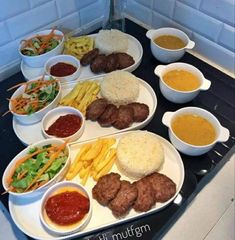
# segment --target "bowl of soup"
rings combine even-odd
[[[195,43],[189,39],[189,37],[182,31],[178,29],[174,28],[160,28],[158,29],[152,29],[147,31],[146,36],[150,39],[150,43],[151,51],[154,57],[158,60],[164,63],[168,63],[176,61],[183,57],[184,54],[187,49],[192,49],[195,45]]]
[[[228,140],[229,136],[229,130],[221,125],[216,117],[211,113],[201,108],[195,107],[186,107],[178,110],[174,112],[165,112],[162,119],[163,124],[168,127],[168,132],[170,140],[175,147],[181,152],[187,155],[196,156],[204,154],[213,148],[214,145],[218,142],[224,142]]]
[[[159,78],[159,85],[162,95],[168,100],[172,102],[180,104],[188,102],[194,99],[198,95],[200,91],[204,91],[210,89],[211,82],[205,78],[201,71],[195,67],[189,64],[183,63],[173,63],[166,65],[159,65],[155,68],[154,72]]]

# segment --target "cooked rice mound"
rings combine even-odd
[[[116,105],[120,105],[127,104],[133,102],[135,102],[139,95],[139,83],[138,79],[134,75],[130,73],[125,71],[118,70],[110,73],[106,75],[101,83],[101,93],[102,97],[103,97],[110,102]]]
[[[121,138],[118,144],[117,149],[117,165],[120,171],[125,175],[130,178],[138,179],[157,171],[162,165],[164,161],[164,150],[162,146],[157,137],[150,133],[146,131],[137,131],[128,134]]]
[[[118,30],[112,29],[110,30],[100,30],[96,37],[95,42],[95,47],[99,49],[100,53],[107,54],[109,54],[117,52],[127,52],[128,46],[128,39],[126,35],[122,32]]]

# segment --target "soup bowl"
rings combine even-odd
[[[201,72],[195,67],[189,64],[183,63],[170,63],[172,64],[164,65],[159,65],[155,68],[154,73],[160,78],[159,85],[162,95],[168,100],[172,102],[181,104],[184,103],[188,102],[192,100],[198,95],[201,90],[204,91],[209,89],[211,84],[211,82],[205,78]],[[191,73],[196,76],[200,83],[198,87],[193,90],[189,91],[183,91],[177,90],[173,88],[166,84],[167,83],[163,80],[163,76],[168,72],[173,70],[184,70]],[[187,81],[187,79],[183,79],[182,81]]]
[[[178,29],[174,28],[160,28],[158,29],[152,29],[147,31],[146,36],[150,39],[150,43],[151,51],[154,57],[158,60],[164,63],[168,63],[176,61],[180,59],[185,53],[187,49],[191,49],[195,46],[195,42],[191,41],[187,35],[182,31]],[[171,35],[180,38],[185,44],[186,45],[182,48],[178,49],[169,49],[161,47],[154,42],[155,41],[153,40],[162,35]]]
[[[193,107],[186,107],[178,110],[174,112],[165,112],[162,119],[162,123],[166,126],[168,127],[168,132],[170,140],[175,147],[181,152],[187,155],[194,156],[202,155],[212,149],[214,145],[218,142],[225,142],[228,140],[229,136],[229,130],[221,125],[216,117],[211,113],[201,108]],[[213,140],[210,144],[204,145],[193,145],[186,142],[180,139],[174,132],[172,128],[172,122],[179,116],[186,115],[184,114],[188,114],[197,115],[205,119],[211,123],[214,128],[216,135],[214,141]],[[190,132],[187,134],[191,134]]]

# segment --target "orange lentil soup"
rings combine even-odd
[[[182,40],[178,37],[171,35],[162,35],[154,39],[154,42],[159,46],[163,48],[174,50],[180,49],[185,47],[186,45],[183,40]]]
[[[163,76],[163,81],[170,87],[176,90],[183,91],[192,91],[200,87],[200,81],[197,76],[188,71],[182,70],[173,70],[168,72]]]
[[[215,129],[211,123],[206,119],[198,115],[190,114],[183,114],[181,115],[176,117],[171,124],[173,132],[175,133],[175,135],[183,141],[189,144],[200,146],[211,144],[215,139],[216,137],[216,133]]]

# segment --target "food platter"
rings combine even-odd
[[[184,168],[182,160],[179,154],[173,146],[165,139],[157,135],[152,133],[160,142],[163,146],[165,157],[165,161],[159,172],[164,174],[172,179],[176,185],[176,192],[174,196],[166,202],[162,203],[156,203],[150,211],[142,213],[136,213],[133,209],[123,218],[116,219],[107,207],[102,206],[95,201],[92,202],[93,206],[93,211],[91,219],[87,226],[82,231],[74,233],[70,235],[62,236],[53,235],[45,230],[40,221],[38,212],[40,207],[41,198],[42,196],[27,198],[18,197],[11,195],[9,197],[9,209],[13,220],[20,229],[29,236],[36,239],[64,239],[71,237],[81,236],[106,227],[125,222],[156,212],[167,206],[178,194],[182,186],[184,179]],[[77,151],[84,143],[74,143],[70,145],[73,160]],[[90,178],[85,186],[89,192],[92,188],[94,186],[95,182]],[[122,175],[117,168],[115,164],[110,172],[117,172],[121,174],[121,180],[131,180]],[[128,133],[124,132],[112,135],[117,141]],[[79,183],[79,178],[77,177],[72,180]],[[95,140],[85,141],[87,142],[91,142]]]
[[[129,67],[125,69],[122,69],[131,72],[135,70],[139,65],[141,62],[143,54],[143,50],[142,46],[138,40],[134,37],[128,34],[125,35],[128,37],[128,48],[127,53],[133,57],[135,61],[135,63]],[[26,80],[32,79],[42,75],[44,73],[44,69],[42,68],[34,68],[27,66],[22,60],[21,62],[21,69],[22,73]],[[79,78],[82,79],[90,78],[98,75],[93,73],[92,73],[89,66],[85,66],[87,67],[82,67],[81,72],[81,74]],[[88,35],[91,37],[95,38],[97,34],[91,34],[93,35]]]
[[[140,87],[140,92],[137,101],[147,104],[150,110],[148,118],[142,122],[138,123],[134,123],[128,128],[121,130],[119,130],[113,127],[109,127],[105,128],[100,126],[97,122],[86,121],[85,129],[83,134],[79,141],[84,141],[99,137],[108,135],[124,131],[132,130],[136,129],[140,129],[147,125],[151,120],[155,112],[157,105],[157,99],[156,95],[154,91],[148,83],[143,80],[139,79]],[[16,135],[21,141],[24,145],[28,145],[44,139],[41,129],[41,122],[34,124],[29,125],[25,125],[17,121],[15,117],[13,117],[13,129]],[[69,82],[71,83],[62,84],[62,96],[66,95],[75,85],[78,82]],[[99,76],[94,78],[90,78],[90,80],[102,81],[100,80],[103,79]]]

